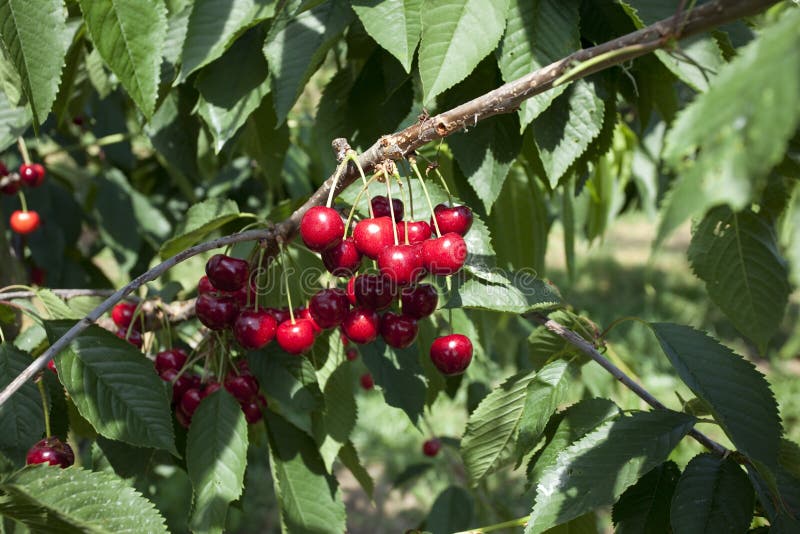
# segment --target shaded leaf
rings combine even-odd
[[[523,270],[512,272],[494,268],[491,281],[482,280],[477,278],[470,278],[465,281],[460,279],[454,286],[450,299],[446,304],[445,308],[473,308],[521,314],[534,310],[544,310],[558,307],[562,301],[556,287],[537,277],[537,273],[530,270]]]
[[[162,258],[168,258],[199,242],[211,232],[228,223],[242,216],[235,201],[222,198],[211,198],[190,207],[181,225],[176,231],[176,235],[162,244],[159,252]]]
[[[639,481],[624,492],[613,508],[612,519],[616,527],[615,534],[672,534],[669,525],[670,503],[681,473],[677,465],[671,460],[656,467],[642,477]]]
[[[24,464],[26,454],[31,445],[40,440],[44,434],[44,420],[42,403],[38,388],[32,381],[28,381],[0,407],[0,451],[17,465]],[[4,388],[15,378],[33,361],[30,356],[8,344],[3,342],[0,346],[0,388]]]
[[[25,106],[16,106],[11,103],[5,93],[0,90],[0,151],[4,150],[16,142],[16,139],[28,129],[32,119],[31,111]]]
[[[416,343],[405,349],[395,349],[388,346],[380,338],[374,342],[359,347],[365,364],[372,375],[375,384],[381,387],[386,402],[391,406],[402,409],[408,416],[412,422],[416,422],[423,410],[425,402],[426,383],[423,377],[424,373],[419,362],[419,349]]]
[[[352,442],[348,441],[339,451],[338,456],[343,465],[349,470],[359,483],[361,487],[370,499],[373,499],[374,489],[374,482],[371,476],[362,463]]]
[[[441,492],[437,497],[428,516],[425,521],[426,530],[434,534],[447,534],[465,530],[472,524],[473,508],[473,498],[467,491],[460,487],[451,485]]]

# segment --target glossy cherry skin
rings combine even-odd
[[[258,394],[259,388],[258,382],[250,375],[229,375],[226,379],[224,385],[225,389],[235,398],[240,402],[246,402],[252,399]]]
[[[74,454],[72,448],[66,443],[61,442],[57,437],[50,437],[41,440],[32,446],[29,450],[26,457],[26,464],[30,465],[46,463],[50,465],[57,465],[62,468],[66,468],[74,464]]]
[[[301,318],[294,321],[288,320],[282,323],[278,326],[276,335],[277,341],[281,348],[287,353],[297,355],[304,353],[314,345],[315,338],[312,324],[307,320]]]
[[[260,421],[263,417],[262,407],[260,403],[257,399],[251,399],[240,404],[242,411],[248,424],[254,424]]]
[[[35,211],[31,210],[25,211],[17,210],[12,213],[10,220],[10,228],[16,233],[24,235],[29,234],[36,230],[40,225],[41,222],[39,214]]]
[[[435,339],[430,348],[430,357],[435,367],[444,375],[457,375],[463,373],[469,365],[471,361],[473,353],[473,345],[468,337],[460,334],[451,334]]]
[[[418,325],[414,318],[403,315],[399,315],[392,312],[387,312],[381,317],[380,326],[381,334],[387,345],[397,348],[405,348],[411,345],[416,339],[418,332]]]
[[[374,382],[371,373],[364,373],[360,378],[360,383],[361,387],[365,390],[372,390],[374,387]]]
[[[348,347],[345,352],[346,357],[348,361],[353,361],[357,359],[359,354],[357,349],[354,347]]]
[[[218,291],[211,283],[207,275],[203,275],[198,282],[197,290],[198,294],[202,294],[213,293]]]
[[[356,277],[353,282],[353,293],[356,303],[360,306],[376,310],[381,310],[387,308],[392,302],[395,296],[395,289],[390,279],[382,275],[372,274],[363,274]]]
[[[400,297],[403,314],[418,319],[426,317],[430,315],[436,310],[438,303],[438,293],[435,287],[430,284],[417,284],[419,285],[403,288],[401,291]]]
[[[462,268],[467,257],[467,249],[465,241],[459,234],[451,232],[442,236],[442,237],[425,241],[422,245],[422,251],[423,265],[427,270],[433,274],[442,275],[448,275],[456,273]]]
[[[268,344],[275,336],[278,324],[275,318],[265,309],[260,309],[257,311],[253,309],[247,309],[240,311],[233,325],[234,336],[242,347],[252,350],[260,349]]]
[[[391,213],[389,200],[387,196],[378,195],[370,199],[374,217],[391,217]],[[393,198],[391,202],[391,206],[394,212],[394,221],[397,222],[402,221],[404,213],[404,205],[401,199]]]
[[[220,254],[216,254],[207,261],[205,269],[209,280],[214,288],[223,291],[237,291],[245,287],[249,274],[249,264],[244,260]]]
[[[313,319],[322,328],[332,328],[341,324],[349,311],[350,307],[350,303],[346,291],[336,288],[324,289],[316,293],[310,300],[308,308]]]
[[[172,383],[172,400],[173,404],[178,403],[183,395],[189,388],[194,386],[193,380],[191,375],[185,373],[179,376],[177,370],[173,369],[168,369],[159,374],[162,380]],[[196,384],[199,385],[199,379]]]
[[[273,317],[276,321],[278,325],[290,319],[290,314],[288,308],[265,308],[264,310]]]
[[[303,319],[311,323],[312,329],[315,336],[318,336],[324,329],[315,321],[308,308],[299,308],[294,311],[296,319],[297,318]]]
[[[442,442],[437,438],[432,438],[425,441],[422,448],[424,455],[430,457],[435,457],[439,452],[442,446]]]
[[[212,330],[221,330],[233,324],[238,315],[239,307],[237,300],[233,297],[221,295],[216,296],[209,294],[202,294],[197,297],[195,304],[195,311],[200,322]]]
[[[300,226],[300,234],[303,241],[309,249],[320,252],[328,248],[337,244],[342,240],[344,232],[344,223],[340,215],[335,209],[322,206],[316,206],[309,209],[302,218]]]
[[[111,317],[116,326],[123,328],[125,328],[130,325],[132,319],[136,308],[136,304],[129,302],[120,302],[112,308]]]
[[[382,275],[398,286],[407,285],[415,282],[426,274],[422,264],[422,256],[417,246],[413,245],[392,245],[385,248],[380,254],[378,258],[378,266]]]
[[[31,187],[38,187],[43,183],[46,173],[44,167],[40,164],[35,163],[28,165],[24,164],[20,166],[19,170],[20,178],[25,185]]]
[[[190,417],[193,415],[203,399],[204,398],[200,389],[198,388],[189,388],[182,396],[180,402],[180,407],[186,415]]]
[[[397,226],[399,241],[402,244],[406,243],[406,235],[410,244],[423,242],[431,237],[432,233],[432,229],[428,222],[422,221],[407,221],[403,222],[399,222]]]
[[[344,277],[352,276],[359,269],[362,259],[362,255],[356,246],[353,238],[347,238],[339,243],[330,247],[322,252],[322,257],[323,263],[328,271],[335,276]]]
[[[140,349],[141,349],[143,345],[143,340],[141,332],[135,329],[131,329],[129,334],[127,328],[119,328],[116,332],[116,336],[121,339],[125,340]]]
[[[214,381],[206,384],[201,391],[201,398],[204,399],[220,389],[222,386],[218,382]]]
[[[353,233],[354,242],[358,250],[364,255],[372,259],[377,259],[381,251],[388,246],[394,244],[394,224],[390,217],[377,217],[373,219],[365,219],[358,222],[355,227]]]
[[[355,295],[355,282],[356,276],[349,278],[346,288],[346,293],[349,301],[351,305],[357,305],[357,301]]]
[[[162,351],[157,354],[155,358],[155,367],[158,373],[160,374],[170,369],[179,370],[184,366],[188,358],[188,356],[184,350],[179,348],[173,348],[173,349]]]
[[[356,308],[350,311],[342,324],[342,328],[346,336],[352,341],[359,344],[364,344],[372,342],[377,338],[380,328],[380,318],[373,309],[363,308]]]
[[[473,215],[471,209],[464,205],[450,207],[445,204],[438,204],[434,209],[434,215],[431,219],[430,226],[434,226],[433,218],[435,217],[440,231],[442,235],[452,232],[464,236],[473,224]]]

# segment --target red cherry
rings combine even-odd
[[[10,220],[10,227],[16,233],[25,235],[34,232],[40,225],[40,217],[36,211],[31,210],[25,211],[17,210],[12,213]]]
[[[168,369],[160,374],[161,379],[172,384],[172,401],[174,404],[179,402],[184,393],[189,389],[199,384],[199,376],[196,385],[194,382],[193,375],[185,373],[179,376],[177,370],[173,369]]]
[[[371,373],[365,373],[360,377],[360,381],[361,387],[365,390],[372,390],[374,387],[374,382]]]
[[[347,294],[344,290],[333,288],[319,291],[310,299],[309,306],[309,312],[316,323],[322,328],[331,328],[339,325],[345,318],[350,308],[350,303],[348,299]]]
[[[56,366],[54,360],[50,359],[52,360],[49,360],[47,366],[50,371],[57,375],[58,374]]]
[[[275,319],[278,325],[290,319],[290,315],[287,308],[280,308],[282,309],[274,308],[265,308],[264,310]]]
[[[394,287],[389,278],[382,275],[370,274],[365,274],[355,277],[353,283],[353,294],[356,302],[360,306],[376,310],[381,310],[386,308],[391,304],[395,294]]]
[[[179,424],[185,428],[188,429],[190,425],[192,417],[186,414],[180,406],[179,403],[175,410],[175,417]]]
[[[344,277],[352,276],[359,269],[362,260],[362,256],[355,244],[354,238],[348,238],[335,245],[334,245],[322,252],[322,260],[327,270],[335,276]]]
[[[388,197],[380,195],[372,198],[371,203],[374,217],[391,217],[391,211]],[[404,203],[399,199],[393,197],[391,203],[394,213],[394,221],[397,222],[402,221],[404,213]]]
[[[473,353],[473,346],[468,337],[460,334],[451,334],[435,339],[430,348],[430,358],[437,369],[444,375],[457,375],[463,373],[469,365],[471,361]]]
[[[464,236],[472,225],[473,219],[472,211],[466,206],[461,205],[450,207],[445,204],[438,204],[434,209],[434,216],[438,225],[439,230],[442,235],[452,232]],[[433,216],[431,219],[430,226],[434,227]]]
[[[155,360],[155,367],[158,373],[160,374],[168,370],[168,369],[179,370],[184,366],[188,358],[188,356],[185,351],[179,348],[173,348],[173,349],[162,351],[157,354]]]
[[[137,306],[131,302],[120,302],[112,308],[111,317],[116,326],[123,328],[127,328],[130,324]]]
[[[30,280],[33,285],[41,286],[45,286],[46,274],[46,270],[36,266],[32,266],[30,272]]]
[[[123,328],[119,328],[116,332],[116,336],[119,338],[127,341],[138,348],[141,349],[143,345],[143,340],[141,332],[135,329],[131,329],[130,333],[128,333],[128,328],[127,327]]]
[[[66,468],[74,464],[74,454],[72,448],[66,443],[61,442],[57,437],[48,437],[34,444],[28,452],[26,458],[26,464],[30,465],[46,463],[53,466],[57,465],[62,468]]]
[[[322,206],[316,206],[309,209],[304,215],[301,221],[300,228],[300,233],[303,241],[309,249],[319,252],[337,244],[342,240],[344,232],[344,223],[340,215],[335,209]]]
[[[204,399],[220,389],[221,389],[221,385],[218,382],[214,381],[206,384],[201,391],[201,398]]]
[[[357,349],[354,347],[348,347],[345,352],[345,353],[347,360],[352,361],[357,359],[359,354]]]
[[[446,234],[439,238],[426,241],[422,244],[422,249],[423,265],[427,270],[433,274],[442,275],[449,275],[458,272],[462,267],[467,257],[467,247],[463,237],[456,233],[450,233]]]
[[[340,331],[340,339],[344,347],[348,346],[349,344],[349,339],[345,336],[343,332]],[[348,303],[349,301],[349,296],[348,298]]]
[[[260,421],[263,417],[262,407],[259,401],[255,399],[251,399],[240,404],[243,413],[244,413],[247,424],[254,424]]]
[[[381,317],[380,326],[381,334],[387,345],[397,348],[405,348],[411,345],[415,340],[417,336],[418,330],[417,322],[414,318],[403,315],[399,315],[392,312],[387,312]]]
[[[423,444],[423,454],[429,457],[435,457],[439,452],[443,443],[437,438],[432,438],[427,440]]]
[[[394,243],[394,225],[390,217],[379,217],[372,219],[365,219],[358,222],[355,227],[353,233],[354,242],[360,252],[372,259],[377,259],[381,251],[386,247]]]
[[[28,165],[26,164],[21,165],[19,169],[20,178],[25,185],[32,187],[38,187],[43,183],[46,173],[44,168],[41,164],[36,163]]]
[[[241,310],[234,323],[233,328],[234,336],[242,347],[253,350],[259,349],[267,345],[275,336],[278,323],[272,315],[265,309],[261,309],[257,311],[253,309]]]
[[[430,284],[419,284],[419,285],[403,288],[400,295],[402,310],[403,314],[418,319],[426,317],[430,315],[435,311],[438,304],[438,293],[435,287]]]
[[[364,344],[374,341],[379,333],[380,323],[379,317],[373,309],[363,308],[356,308],[350,311],[342,324],[342,328],[344,332],[351,341],[360,344]]]
[[[323,330],[317,323],[312,316],[308,308],[299,308],[294,310],[295,317],[300,319],[307,320],[311,324],[313,332],[315,337],[319,335]]]
[[[238,291],[244,287],[249,276],[249,265],[246,261],[221,254],[216,254],[207,261],[205,269],[209,280],[216,289],[224,291]]]
[[[185,391],[180,400],[180,407],[187,416],[191,417],[195,412],[203,398],[202,392],[197,388],[190,388]]]
[[[224,385],[225,389],[235,398],[240,402],[246,402],[252,399],[258,394],[259,386],[255,378],[250,375],[229,375],[226,379]]]
[[[348,281],[346,288],[346,293],[350,304],[356,306],[357,302],[355,295],[355,281],[356,277],[351,277]]]
[[[197,297],[195,304],[195,311],[200,322],[212,330],[221,330],[233,324],[237,317],[239,308],[238,302],[233,297],[221,295],[219,296],[214,296],[210,294],[202,294]]]
[[[406,243],[406,235],[409,244],[418,243],[422,242],[430,238],[432,234],[431,226],[426,221],[405,221],[397,224],[399,240],[401,244]]]
[[[310,321],[301,318],[294,321],[288,320],[280,324],[277,329],[277,341],[281,348],[288,353],[298,355],[310,349],[313,345],[315,341],[313,327]]]
[[[0,187],[0,193],[8,195],[12,195],[16,194],[19,189],[21,185],[21,181],[16,180]],[[0,181],[8,175],[8,170],[6,166],[0,161]]]
[[[205,275],[200,278],[197,290],[198,294],[202,294],[213,293],[217,292],[217,290],[211,283],[208,276]]]
[[[422,257],[418,248],[414,245],[392,245],[385,248],[380,254],[378,260],[378,266],[382,275],[397,285],[406,285],[415,282],[425,274],[424,268],[422,266]]]

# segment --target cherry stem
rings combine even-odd
[[[439,171],[438,167],[434,168],[435,173],[439,179],[448,197],[448,204],[452,207],[453,204],[452,195],[446,181],[443,176]],[[426,169],[426,176],[428,171]]]
[[[294,325],[296,321],[295,320],[294,312],[292,303],[291,294],[289,283],[288,272],[286,268],[285,256],[289,254],[288,250],[284,247],[282,251],[281,262],[283,269],[283,273],[285,288],[287,296],[288,307],[291,321],[291,324]]]
[[[365,176],[363,169],[358,159],[357,154],[352,150],[348,150],[346,161],[351,161],[354,163],[358,170],[362,180],[364,189],[368,191],[369,185],[372,181],[372,178],[368,181]],[[374,218],[374,214],[371,203],[368,202],[368,210],[370,218]]]
[[[22,190],[18,191],[18,197],[19,197],[22,209],[23,212],[27,212],[28,210],[26,199],[24,192]]]
[[[411,166],[418,178],[421,186],[423,190],[424,195],[429,206],[437,237],[441,237],[441,233],[439,227],[437,218],[435,217],[434,208],[431,201],[428,191],[423,178],[419,171],[415,161],[412,160]]]
[[[265,253],[265,248],[260,248],[259,256],[257,265],[256,276],[256,284],[255,291],[253,296],[254,300],[254,308],[257,313],[259,309],[259,295],[258,291],[260,286],[259,281],[262,271],[263,260]],[[249,306],[251,289],[250,284],[250,276],[247,281],[248,286],[246,290],[248,306]],[[252,272],[251,275],[252,278]]]
[[[166,331],[167,337],[167,347],[170,351],[172,348],[172,338],[171,327],[170,322],[168,316],[168,311],[164,305],[163,301],[159,300],[157,304],[162,313],[162,328]]]
[[[4,333],[2,327],[0,327],[0,343],[5,344],[6,342],[5,334]]]
[[[395,220],[395,211],[393,205],[391,191],[391,186],[390,179],[388,175],[385,170],[381,171],[385,179],[385,182],[387,190],[387,194],[388,200],[394,239],[394,244],[399,246],[399,237],[397,231],[397,226]]]
[[[338,181],[343,171],[346,167],[350,160],[350,157],[345,157],[342,161],[337,167],[335,172],[333,178],[326,204],[326,207],[330,208],[333,202],[334,196],[336,189]]]
[[[30,165],[31,161],[30,157],[25,141],[23,137],[18,137],[18,147],[21,154],[24,162],[26,165]],[[49,433],[48,436],[49,438]]]
[[[352,222],[353,217],[356,209],[364,193],[368,191],[369,184],[376,180],[379,175],[377,173],[368,180],[364,185],[359,192],[349,212],[345,227],[343,240],[347,238],[348,230]],[[368,202],[369,213],[371,218],[374,218],[374,214],[372,210],[371,202]]]
[[[37,386],[40,394],[42,405],[44,418],[46,438],[51,437],[51,429],[49,412],[48,407],[47,397],[42,376],[37,382]]]

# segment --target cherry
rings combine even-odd
[[[203,275],[200,279],[198,283],[198,289],[197,287],[198,294],[214,293],[218,291],[211,283],[207,275]]]
[[[348,281],[346,288],[346,293],[350,304],[356,306],[357,302],[355,294],[355,281],[356,277],[351,277]]]
[[[168,369],[160,373],[159,373],[162,380],[172,383],[172,403],[178,403],[185,392],[190,388],[194,386],[192,378],[193,375],[186,374],[178,375],[178,371],[175,369]]]
[[[353,294],[356,302],[360,306],[376,310],[381,310],[387,308],[391,303],[395,295],[395,291],[390,279],[382,275],[370,274],[363,274],[356,277],[353,282]]]
[[[426,317],[430,315],[435,311],[438,304],[438,294],[436,288],[430,284],[419,284],[419,285],[403,288],[400,295],[403,314],[418,319]]]
[[[52,360],[52,359],[48,361],[47,368],[55,374],[57,375],[58,374],[56,366],[54,360]]]
[[[380,330],[383,338],[387,345],[397,348],[405,348],[411,345],[415,340],[417,336],[418,330],[417,322],[414,318],[403,315],[399,315],[392,312],[387,312],[381,318]]]
[[[310,321],[301,318],[294,321],[288,320],[280,324],[277,329],[277,341],[281,348],[288,353],[297,355],[307,351],[312,347],[315,341],[313,327]]]
[[[359,354],[357,349],[354,347],[348,347],[345,352],[345,353],[347,360],[352,361],[357,359]]]
[[[425,274],[422,264],[422,256],[416,245],[392,245],[385,248],[380,254],[378,260],[378,266],[382,275],[397,285],[407,285],[416,281]]]
[[[143,340],[141,332],[135,329],[131,329],[130,333],[128,333],[128,327],[120,328],[116,331],[116,336],[119,338],[127,341],[138,348],[141,349],[143,345]]]
[[[19,169],[20,178],[25,185],[32,187],[38,187],[43,183],[46,173],[44,167],[40,164],[35,163],[31,164],[22,164]]]
[[[129,302],[120,302],[112,308],[111,317],[116,326],[123,328],[127,328],[130,324],[137,306],[133,303]]]
[[[290,315],[287,308],[265,308],[264,310],[275,319],[277,324],[280,324],[290,319]]]
[[[200,322],[212,330],[221,330],[234,323],[238,315],[239,305],[235,298],[223,295],[217,296],[209,294],[202,294],[197,297],[195,304],[195,311]]]
[[[240,402],[246,402],[252,399],[258,394],[259,386],[255,378],[250,375],[240,374],[242,375],[229,375],[226,379],[224,385],[225,389],[235,398]]]
[[[434,209],[434,214],[429,225],[434,226],[433,218],[435,217],[438,224],[438,228],[442,235],[452,232],[464,236],[472,225],[473,219],[472,211],[466,206],[461,205],[450,207],[443,203],[437,205]]]
[[[206,384],[204,388],[201,391],[201,398],[204,399],[220,389],[221,389],[221,385],[218,382],[214,381]]]
[[[451,232],[446,234],[439,238],[426,241],[422,244],[422,249],[423,265],[429,272],[439,275],[448,275],[456,273],[460,270],[467,258],[467,248],[464,239],[459,234]]]
[[[39,214],[35,211],[31,210],[25,211],[17,210],[12,213],[10,220],[10,227],[16,233],[25,235],[33,232],[39,227],[41,222]]]
[[[41,286],[45,286],[46,274],[46,270],[36,266],[32,266],[30,272],[30,280],[33,285]]]
[[[349,344],[349,340],[343,332],[340,332],[340,339],[344,347],[347,347]],[[348,302],[349,300],[349,295],[348,297]]]
[[[303,241],[310,250],[320,252],[339,243],[342,239],[344,232],[344,223],[340,215],[335,209],[322,206],[316,206],[309,209],[304,215],[301,221],[300,228],[300,233]]]
[[[350,308],[350,304],[346,291],[336,288],[320,290],[310,299],[309,308],[310,313],[315,322],[322,328],[331,328],[341,324]]]
[[[62,468],[66,468],[74,464],[74,454],[72,448],[66,443],[61,442],[57,437],[49,437],[41,440],[32,446],[28,452],[26,458],[26,464],[30,465],[46,463],[50,465],[57,465]]]
[[[407,239],[410,244],[423,242],[431,237],[432,233],[432,229],[428,222],[422,221],[408,221],[398,223],[397,226],[398,234],[400,243],[405,243]]]
[[[379,317],[375,311],[371,309],[362,307],[363,308],[356,308],[350,311],[342,324],[342,329],[350,340],[359,344],[364,344],[374,341],[379,333],[380,323]]]
[[[261,397],[258,399],[250,399],[240,404],[243,413],[248,424],[254,424],[260,421],[263,417],[263,413],[262,411],[266,405],[266,400]]]
[[[360,381],[361,387],[365,390],[372,390],[374,387],[374,383],[372,375],[369,373],[365,373],[360,377]]]
[[[295,316],[302,319],[306,320],[311,323],[312,329],[315,336],[319,335],[324,329],[315,321],[308,308],[301,308],[296,310],[295,311]]]
[[[16,194],[20,187],[21,183],[20,181],[14,181],[0,187],[0,193],[11,195]],[[0,180],[8,175],[8,170],[6,166],[0,161]]]
[[[442,374],[449,375],[457,375],[463,373],[470,363],[473,355],[473,346],[469,338],[460,334],[451,334],[434,339],[430,349],[430,357],[434,365]]]
[[[172,349],[163,351],[158,353],[155,358],[155,367],[158,373],[161,374],[170,369],[175,370],[180,370],[185,364],[188,358],[188,356],[184,350],[179,348],[174,348]]]
[[[249,265],[246,261],[221,254],[216,254],[207,261],[205,270],[209,280],[216,289],[224,291],[237,291],[243,288],[249,276]]]
[[[357,247],[353,238],[347,238],[339,243],[330,247],[322,252],[322,259],[325,266],[328,271],[335,276],[346,277],[351,276],[357,271],[361,264],[362,256]]]
[[[253,309],[241,310],[234,323],[233,328],[234,336],[242,347],[253,350],[259,349],[267,345],[275,336],[278,322],[266,309],[261,309],[257,311]]]
[[[380,195],[372,198],[371,203],[374,217],[391,217],[391,211],[388,197]],[[404,203],[399,199],[393,197],[391,203],[394,213],[394,221],[397,222],[402,221],[404,213]]]
[[[429,457],[435,457],[439,452],[442,446],[442,442],[437,438],[432,438],[427,440],[423,444],[423,454]]]
[[[190,425],[191,421],[191,416],[187,415],[182,409],[179,404],[175,411],[175,417],[181,426],[188,429]]]
[[[363,254],[372,259],[377,259],[381,251],[386,247],[394,243],[394,224],[390,217],[377,217],[373,219],[365,219],[358,222],[355,227],[353,233],[354,242],[359,251]]]
[[[194,414],[199,405],[203,399],[203,396],[201,390],[193,387],[185,391],[180,400],[180,407],[184,414],[190,417]]]

